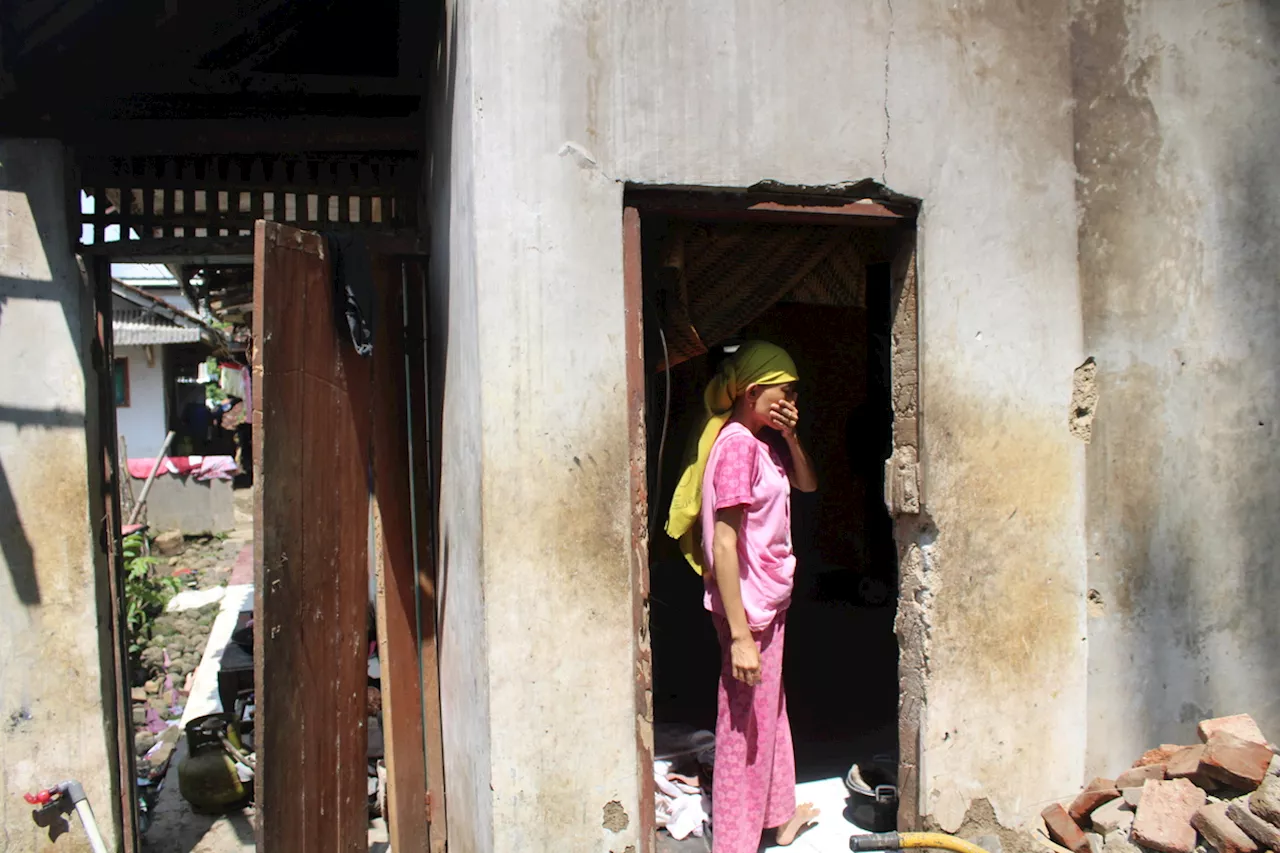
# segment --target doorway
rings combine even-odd
[[[425,269],[416,250],[380,233],[367,236],[369,284],[367,318],[373,329],[371,355],[358,354],[338,308],[336,262],[323,234],[260,219],[250,243],[252,264],[233,256],[182,265],[180,280],[203,305],[212,302],[241,309],[224,334],[246,325],[253,328],[251,354],[256,357],[254,442],[260,451],[238,461],[258,473],[253,543],[245,561],[248,594],[231,599],[235,581],[213,609],[219,648],[205,654],[190,685],[208,671],[214,688],[200,700],[236,717],[241,743],[246,747],[255,809],[246,813],[238,799],[207,819],[192,820],[176,779],[181,750],[157,774],[169,782],[150,841],[190,850],[215,840],[231,849],[275,849],[280,839],[329,834],[372,851],[403,848],[444,849],[443,805],[442,768],[434,646],[430,475],[427,424]],[[292,756],[320,772],[293,773],[288,765],[257,765],[256,745],[267,754]],[[102,301],[110,295],[111,259],[104,254],[93,259],[94,281]],[[146,793],[127,786],[123,809],[136,815]],[[113,351],[110,319],[101,322],[104,353]],[[115,447],[113,418],[104,430],[103,447]],[[293,625],[292,630],[258,631],[256,625]],[[196,713],[194,698],[174,714]],[[228,612],[233,619],[220,634],[216,626]],[[121,754],[135,752],[131,730]],[[234,651],[235,683],[226,680]],[[303,611],[325,618],[301,619]]]
[[[801,799],[822,799],[825,822],[853,821],[863,829],[888,829],[849,797],[845,779],[856,764],[867,778],[895,783],[899,760],[899,647],[894,631],[898,582],[894,520],[886,506],[885,465],[895,454],[894,333],[906,256],[914,252],[914,207],[832,199],[781,198],[742,193],[635,191],[627,200],[638,209],[644,340],[645,453],[649,544],[647,568],[655,754],[659,758],[714,731],[720,651],[714,628],[702,605],[703,584],[662,529],[690,434],[702,412],[702,392],[727,343],[763,338],[789,351],[799,370],[800,435],[818,470],[819,493],[791,495],[797,574],[788,623],[784,675]],[[708,771],[704,761],[684,759],[685,772]],[[661,835],[658,849],[683,849]]]

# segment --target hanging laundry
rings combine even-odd
[[[242,397],[244,408],[244,419],[246,423],[252,423],[253,411],[252,378],[252,368],[245,366],[242,371],[242,378],[244,389],[244,393]]]
[[[243,366],[233,362],[224,362],[219,365],[221,374],[220,381],[220,386],[223,392],[229,396],[244,400],[246,391]]]
[[[226,455],[202,457],[195,474],[196,480],[201,481],[214,480],[231,480],[240,470],[233,457]]]

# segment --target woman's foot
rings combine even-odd
[[[784,824],[776,828],[776,845],[781,846],[788,846],[805,830],[816,823],[821,811],[810,803],[799,804],[792,817]]]

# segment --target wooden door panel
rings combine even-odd
[[[254,311],[255,451],[255,660],[258,850],[354,851],[367,849],[366,680],[371,458],[370,367],[338,333],[331,262],[323,236],[277,223],[258,221],[255,231]]]

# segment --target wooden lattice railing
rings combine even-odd
[[[174,157],[170,156],[92,158],[80,161],[80,185],[91,200],[80,213],[82,251],[116,256],[245,252],[252,244],[253,223],[259,219],[280,221],[311,230],[354,230],[393,234],[413,231],[417,224],[416,196],[420,173],[416,157],[405,155],[338,155]]]

